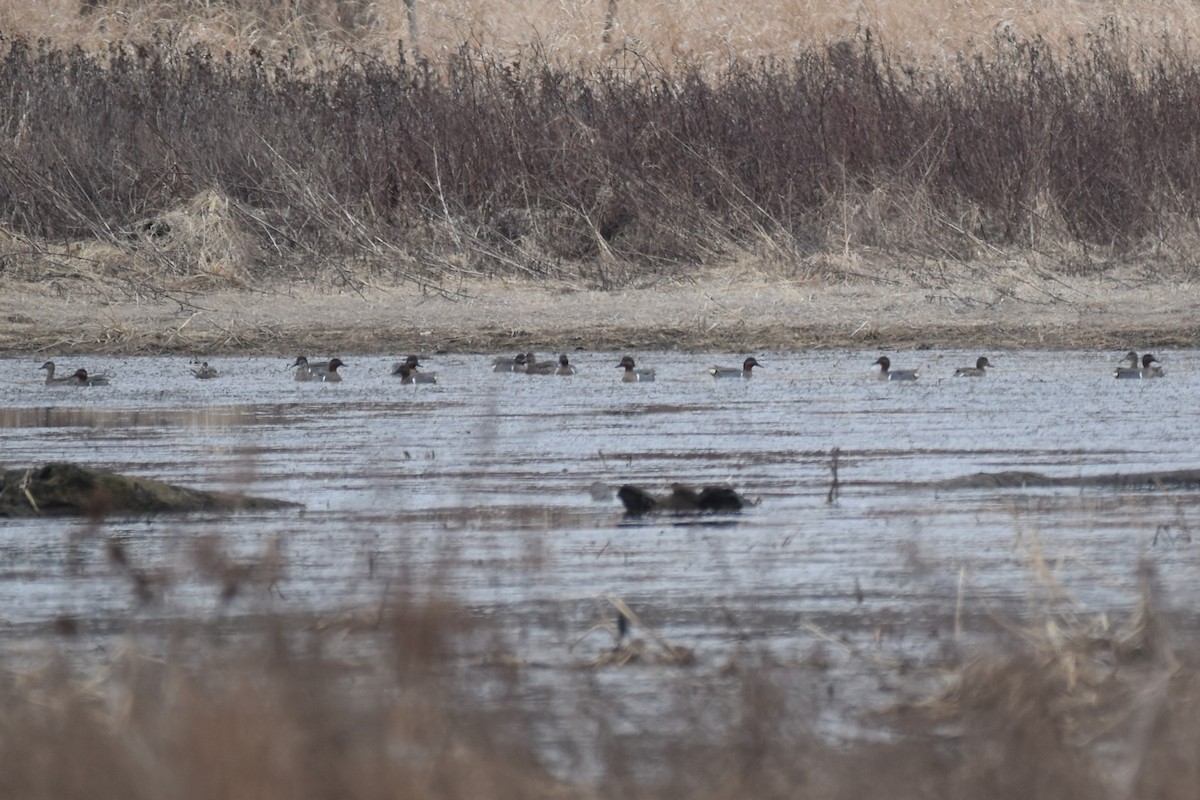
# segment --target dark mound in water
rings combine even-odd
[[[1013,471],[974,474],[932,483],[939,488],[1029,488],[1052,487],[1106,487],[1136,489],[1172,488],[1177,489],[1200,489],[1200,469],[1175,470],[1131,473],[1112,473],[1084,476],[1054,477],[1035,472]]]
[[[129,477],[105,470],[64,463],[51,463],[37,468],[0,470],[0,517],[54,516],[126,514],[278,509],[299,506],[291,502],[219,492],[208,492],[176,486],[152,479]]]
[[[628,516],[640,516],[653,513],[680,514],[731,513],[740,512],[746,504],[742,497],[732,488],[724,486],[706,486],[699,490],[675,483],[670,494],[665,496],[655,496],[635,486],[623,484],[618,491],[618,497],[622,500]]]

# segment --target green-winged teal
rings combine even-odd
[[[554,372],[555,375],[562,376],[572,376],[576,374],[576,368],[570,364],[567,354],[560,354],[558,361],[558,365]]]
[[[640,516],[653,513],[679,514],[734,513],[741,511],[747,503],[733,488],[725,486],[706,486],[699,490],[682,484],[673,484],[670,495],[656,496],[638,487],[630,485],[621,486],[618,493],[628,516]]]
[[[81,368],[76,370],[73,376],[78,385],[85,386],[105,386],[109,385],[109,379],[107,375],[89,375],[86,369]]]
[[[318,374],[329,370],[329,362],[324,362],[310,363],[305,356],[301,355],[296,358],[294,362],[290,365],[294,370],[294,380],[299,381],[306,381],[319,380]]]
[[[410,355],[406,357],[405,361],[394,364],[391,371],[391,375],[396,376],[402,376],[402,368],[406,368],[411,372],[416,372],[420,366],[419,357],[415,355]]]
[[[642,369],[636,369],[636,365],[634,359],[626,355],[616,367],[625,369],[622,378],[622,382],[652,382],[656,379],[654,369],[650,368]]]
[[[554,374],[557,364],[553,362],[539,362],[535,354],[531,352],[525,355],[526,360],[524,370],[527,375],[550,375]]]
[[[328,369],[324,371],[314,371],[312,379],[324,382],[342,382],[342,377],[337,371],[338,368],[346,365],[341,359],[334,357],[328,363]],[[310,370],[314,369],[310,365]]]
[[[493,362],[493,372],[524,372],[526,363],[526,355],[522,353],[518,353],[514,358],[498,357]]]
[[[963,367],[957,368],[954,374],[955,377],[984,377],[986,374],[985,369],[992,366],[986,356],[982,356],[978,358],[974,367]]]
[[[1113,373],[1114,377],[1120,379],[1139,379],[1142,377],[1138,354],[1134,351],[1129,351],[1122,359]]]
[[[890,360],[887,356],[882,356],[872,365],[878,365],[880,369],[877,375],[878,380],[903,381],[916,381],[919,375],[919,370],[892,370]]]
[[[754,357],[750,357],[744,360],[742,368],[714,366],[707,371],[715,378],[748,378],[752,377],[752,368],[762,366]]]
[[[422,373],[404,363],[399,365],[399,369],[397,373],[401,379],[401,383],[405,385],[414,384],[437,384],[437,373]]]
[[[198,367],[193,367],[192,372],[195,377],[199,379],[210,379],[218,377],[219,373],[217,369],[209,365],[208,362],[201,362]]]
[[[47,371],[47,375],[45,381],[45,385],[50,386],[62,386],[77,382],[74,375],[55,377],[55,371],[56,367],[53,361],[46,361],[39,369]]]

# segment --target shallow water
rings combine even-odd
[[[882,701],[891,690],[869,666],[879,661],[936,664],[955,635],[955,612],[961,610],[959,641],[984,640],[998,618],[1021,619],[1033,599],[1051,594],[1045,575],[1055,576],[1077,608],[1121,615],[1137,603],[1136,566],[1143,558],[1156,567],[1166,611],[1191,609],[1198,600],[1190,528],[1197,523],[1195,494],[1097,489],[933,490],[922,483],[981,471],[1032,470],[1062,476],[1200,466],[1200,435],[1192,420],[1200,382],[1200,352],[1159,353],[1169,377],[1151,381],[1116,381],[1110,375],[1119,353],[1021,351],[988,353],[996,368],[984,379],[952,379],[953,368],[973,363],[977,353],[891,352],[894,367],[923,369],[917,384],[878,382],[869,371],[877,352],[756,353],[766,367],[751,380],[712,380],[706,367],[741,362],[732,355],[644,353],[638,363],[658,370],[655,384],[622,384],[615,353],[572,353],[580,374],[569,378],[493,374],[490,356],[423,355],[427,370],[441,374],[437,386],[403,386],[390,375],[391,356],[346,357],[342,384],[294,383],[284,358],[210,358],[223,377],[196,381],[183,358],[56,358],[60,371],[79,366],[114,377],[107,388],[44,387],[35,359],[0,359],[0,462],[9,467],[68,459],[201,488],[237,490],[300,501],[303,511],[106,521],[99,530],[71,519],[4,520],[0,548],[0,629],[10,647],[45,640],[61,615],[79,620],[76,649],[100,658],[133,620],[145,629],[174,621],[373,608],[400,584],[447,592],[500,631],[512,661],[527,664],[523,690],[550,703],[573,682],[563,675],[610,649],[612,638],[591,628],[614,613],[603,597],[620,597],[663,639],[696,652],[695,671],[712,673],[748,650],[801,666],[821,652],[828,685],[848,686],[853,701],[817,702],[814,720],[835,735],[845,731],[845,709]],[[629,482],[660,491],[675,481],[732,484],[759,503],[738,517],[691,524],[676,519],[624,520],[617,499],[595,491]],[[277,545],[284,571],[272,590],[249,588],[230,600],[192,567],[195,540],[214,533],[235,558],[250,559]],[[107,540],[120,540],[131,563],[164,579],[152,602],[141,601],[107,555]],[[674,670],[611,668],[595,680],[619,682],[632,709]],[[839,448],[840,496],[829,504],[832,449]],[[631,727],[655,724],[630,710]],[[1049,565],[1046,573],[1030,566],[1035,553]],[[544,732],[550,749],[562,732]]]

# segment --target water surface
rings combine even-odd
[[[133,620],[145,629],[183,619],[234,620],[264,614],[332,614],[376,606],[401,584],[447,593],[501,633],[511,661],[528,664],[524,690],[548,699],[569,691],[570,674],[613,646],[608,634],[589,630],[614,614],[605,597],[621,598],[662,638],[696,653],[694,672],[713,674],[746,650],[802,666],[821,653],[830,684],[849,685],[864,706],[887,694],[870,662],[935,664],[950,644],[984,639],[998,618],[1021,619],[1061,581],[1059,600],[1086,612],[1128,613],[1137,603],[1136,565],[1143,559],[1155,566],[1167,611],[1191,609],[1199,599],[1190,533],[1196,521],[1195,494],[1101,489],[935,490],[921,484],[981,471],[1026,470],[1068,476],[1200,466],[1200,436],[1193,422],[1200,352],[1159,353],[1169,373],[1162,381],[1116,381],[1110,376],[1119,352],[988,352],[996,369],[985,379],[952,379],[954,367],[973,364],[978,353],[889,352],[895,367],[923,370],[915,385],[873,381],[870,366],[878,352],[756,353],[765,366],[752,380],[712,380],[704,370],[715,363],[739,364],[744,354],[638,353],[638,365],[657,368],[654,384],[623,384],[615,353],[570,353],[580,373],[570,378],[493,374],[490,355],[422,355],[437,386],[403,386],[390,373],[395,356],[347,356],[341,384],[296,383],[281,358],[207,358],[223,376],[197,381],[182,358],[56,358],[60,371],[81,367],[113,375],[107,388],[45,387],[35,359],[0,360],[0,462],[10,467],[68,459],[200,488],[237,489],[301,502],[303,511],[106,520],[101,526],[64,519],[4,520],[0,551],[0,628],[11,647],[52,637],[54,619],[78,619],[80,650],[102,657]],[[628,482],[660,491],[675,481],[731,484],[759,503],[738,517],[697,524],[671,518],[627,521],[610,489]],[[195,566],[195,542],[212,534],[235,561],[278,551],[281,573],[271,589],[254,585],[230,598]],[[626,697],[652,696],[667,669],[609,668],[596,679],[619,681]],[[110,557],[114,540],[138,568],[162,577],[149,597],[137,595]],[[815,702],[822,725],[840,731],[845,704]],[[830,504],[831,452],[837,448],[840,493]],[[492,656],[482,646],[465,658],[483,664]]]

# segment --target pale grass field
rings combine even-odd
[[[205,0],[186,4],[112,0],[81,15],[79,0],[1,0],[0,32],[101,49],[114,41],[164,38],[184,47],[201,43],[219,50],[292,51],[300,62],[345,56],[348,50],[390,60],[398,53],[397,42],[437,62],[464,47],[510,58],[535,47],[548,58],[565,63],[599,62],[624,49],[662,65],[681,63],[717,68],[731,61],[789,57],[866,29],[894,55],[935,63],[961,54],[989,51],[998,36],[1023,39],[1041,35],[1054,47],[1081,40],[1090,32],[1114,25],[1132,40],[1151,46],[1167,37],[1175,48],[1190,46],[1200,31],[1200,14],[1187,2],[964,2],[953,0],[914,0],[910,2],[839,2],[828,0],[760,0],[750,3],[710,0],[635,3],[613,0],[613,27],[606,44],[604,29],[609,0],[415,0],[416,40],[404,0],[385,3],[321,0],[296,3]]]

